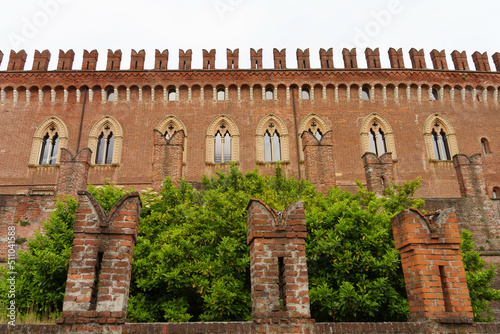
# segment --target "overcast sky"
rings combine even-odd
[[[5,71],[10,50],[26,49],[28,57],[25,69],[31,69],[34,50],[49,49],[52,55],[50,70],[56,68],[59,49],[73,49],[76,53],[74,69],[81,69],[83,49],[99,51],[98,69],[104,69],[108,50],[122,49],[123,55],[121,69],[129,69],[131,49],[146,51],[146,69],[153,68],[155,49],[170,51],[169,69],[178,69],[178,49],[193,49],[193,68],[202,68],[202,49],[216,49],[216,68],[225,68],[226,48],[240,48],[240,68],[249,68],[249,50],[263,48],[264,68],[272,68],[272,48],[287,48],[287,68],[296,68],[296,48],[311,49],[311,67],[319,67],[319,49],[333,47],[335,67],[343,67],[341,52],[344,47],[358,49],[358,67],[366,67],[364,53],[365,47],[380,48],[382,67],[390,67],[386,51],[391,47],[404,49],[406,67],[411,67],[408,52],[412,47],[425,50],[428,67],[432,67],[429,54],[432,49],[446,50],[449,68],[453,68],[450,53],[454,50],[467,51],[470,69],[474,68],[471,56],[474,51],[487,52],[493,69],[492,55],[500,50],[498,35],[500,0],[343,0],[127,0],[22,0],[16,1],[0,0],[2,4],[0,14],[0,49],[5,54],[0,69]]]

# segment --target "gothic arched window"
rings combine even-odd
[[[458,153],[458,149],[457,145],[455,132],[449,123],[441,116],[437,114],[434,114],[427,118],[424,124],[424,138],[428,154],[430,160],[447,161],[451,161],[454,155]]]
[[[107,116],[103,118],[92,127],[89,137],[89,148],[93,151],[92,163],[96,165],[100,165],[119,164],[121,161],[121,149],[123,136],[122,133],[122,129],[119,123],[111,116]]]
[[[59,146],[59,136],[54,127],[51,127],[52,131],[46,133],[43,138],[41,147],[39,163],[41,165],[55,165],[57,161],[57,157]]]
[[[60,119],[56,117],[51,117],[46,120],[39,126],[37,128],[34,135],[29,164],[34,166],[39,165],[55,165],[59,163],[59,157],[61,148],[65,148],[67,143],[68,136],[67,135],[68,132],[66,127]]]
[[[231,136],[228,130],[225,130],[225,126],[223,123],[220,130],[218,130],[214,138],[214,163],[223,163],[231,161]],[[225,134],[223,135],[221,134],[221,130]]]
[[[257,128],[256,137],[257,161],[258,163],[269,162],[275,162],[280,161],[287,162],[289,161],[288,148],[288,133],[285,124],[277,116],[270,114],[261,120]]]
[[[397,159],[393,131],[386,119],[377,113],[372,113],[363,120],[361,128],[361,133],[362,149],[363,153],[371,152],[378,156],[382,155],[389,152],[391,153],[393,159]]]
[[[239,162],[239,154],[238,150],[239,144],[239,132],[234,122],[228,117],[223,115],[216,118],[209,127],[206,137],[206,161],[208,164],[217,163],[227,163],[231,161]]]
[[[95,164],[110,164],[113,162],[114,138],[113,132],[109,131],[109,127],[100,133],[98,138],[96,155]]]

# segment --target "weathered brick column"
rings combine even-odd
[[[302,133],[302,147],[304,154],[305,176],[309,180],[316,186],[317,190],[327,194],[328,189],[336,185],[333,149],[333,132],[331,131],[326,132],[319,142],[309,130]]]
[[[381,196],[385,196],[385,189],[390,187],[390,182],[394,180],[393,166],[392,153],[385,153],[379,157],[375,154],[371,152],[366,152],[362,157],[364,166],[367,183],[367,189]]]
[[[156,191],[160,190],[166,177],[169,176],[173,183],[176,184],[181,180],[182,176],[183,157],[184,147],[184,131],[178,131],[167,141],[164,135],[158,131],[154,129],[153,178],[153,187]]]
[[[392,219],[392,225],[396,248],[400,252],[410,310],[410,320],[415,321],[421,321],[430,320],[445,323],[472,323],[473,319],[472,310],[462,257],[459,247],[460,241],[460,235],[455,213],[450,210],[424,215],[419,210],[410,209],[402,212]]]
[[[74,156],[70,151],[64,148],[61,148],[60,163],[60,167],[57,182],[57,195],[69,195],[77,197],[77,191],[82,191],[87,189],[88,172],[90,167],[91,150],[88,148],[83,149]]]
[[[139,217],[141,206],[141,201],[137,192],[126,195],[119,200],[107,215],[93,196],[86,191],[78,192],[79,201],[74,230],[75,234],[68,273],[62,316],[58,321],[60,325],[60,333],[104,333],[117,334],[122,332],[122,325],[126,322],[126,315],[128,303],[132,256],[137,236]]]
[[[252,311],[254,316],[255,330],[258,333],[312,333],[314,321],[310,317],[310,306],[307,269],[305,249],[305,240],[307,236],[303,203],[299,201],[291,205],[282,212],[275,211],[259,200],[251,199],[247,207],[247,240],[250,247],[250,261],[252,304]]]
[[[454,168],[455,167],[460,188],[461,195],[464,197],[480,197],[487,198],[487,191],[482,166],[482,161],[481,154],[475,154],[469,157],[463,154],[458,154],[453,157]]]

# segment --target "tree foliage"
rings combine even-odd
[[[474,243],[471,232],[464,229],[461,234],[461,240],[460,249],[462,253],[466,275],[474,316],[474,320],[478,322],[486,322],[493,321],[492,311],[489,306],[490,301],[500,301],[500,291],[494,289],[490,286],[496,275],[496,265],[491,265],[486,268],[484,259],[480,257],[480,253],[474,250]]]
[[[390,218],[410,206],[419,207],[424,202],[411,198],[420,183],[418,179],[387,189],[385,198],[378,196],[361,187],[356,193],[345,192],[333,187],[326,197],[319,193],[309,181],[286,178],[279,164],[273,176],[263,177],[255,171],[243,174],[233,164],[227,173],[218,172],[216,176],[202,179],[203,191],[195,190],[190,184],[182,182],[176,187],[168,178],[159,194],[149,191],[142,194],[143,206],[132,268],[132,279],[128,312],[128,318],[136,322],[228,321],[251,319],[249,251],[246,241],[246,206],[250,198],[259,198],[272,207],[281,210],[297,200],[304,200],[308,233],[306,244],[312,317],[319,321],[405,321],[409,313],[399,255],[394,246]],[[20,252],[15,269],[17,273],[16,299],[19,312],[34,310],[41,314],[61,311],[67,272],[73,237],[73,227],[77,204],[73,198],[58,201],[56,209],[44,227],[46,234],[39,234],[29,242],[27,251]],[[462,248],[476,321],[491,320],[487,300],[500,300],[499,292],[488,287],[495,274],[494,266],[484,270],[484,262],[473,249],[471,234],[464,230]],[[131,191],[108,184],[103,187],[88,187],[107,213],[122,195]],[[0,279],[0,306],[5,310],[8,283]]]

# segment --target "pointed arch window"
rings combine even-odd
[[[218,130],[214,138],[214,163],[226,163],[231,161],[231,136],[228,130],[226,130],[226,127],[223,123],[220,130]],[[221,134],[224,133],[224,135]]]
[[[97,142],[97,146],[95,164],[113,164],[113,155],[115,138],[112,131],[108,131],[111,129],[107,126],[104,131],[102,131],[98,138]]]
[[[55,165],[57,161],[57,156],[59,148],[59,136],[54,127],[52,127],[51,130],[52,133],[48,132],[45,135],[42,140],[40,155],[39,164],[42,165]]]
[[[92,127],[89,137],[89,147],[93,153],[91,161],[93,165],[118,165],[121,161],[121,150],[123,138],[121,125],[111,116],[105,116]]]
[[[434,128],[431,133],[432,135],[432,141],[433,145],[434,153],[436,160],[451,160],[450,152],[446,133],[443,128],[441,128],[439,123],[436,123]]]
[[[364,119],[361,128],[361,136],[363,152],[370,152],[378,156],[381,156],[387,153],[391,153],[393,160],[397,158],[394,136],[392,129],[388,121],[381,115],[377,113],[372,113]]]
[[[237,126],[229,117],[223,115],[216,118],[211,124],[208,129],[206,137],[206,163],[209,164],[223,164],[232,161],[239,164],[239,154],[238,150],[239,144],[239,132]]]
[[[264,140],[264,162],[274,162],[281,161],[281,142],[280,135],[273,122],[270,122],[266,131],[263,136]]]

